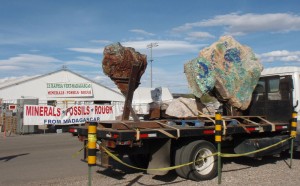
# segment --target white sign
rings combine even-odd
[[[119,112],[116,113],[115,107],[111,105],[76,105],[65,109],[58,107],[51,106],[45,105],[24,105],[24,125],[46,125],[50,124],[55,125],[83,124],[83,123],[92,121],[115,120],[116,116],[118,116]]]
[[[91,83],[47,83],[47,97],[89,97],[93,96],[92,85]]]

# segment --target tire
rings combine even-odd
[[[182,159],[182,153],[184,150],[186,146],[185,145],[181,145],[180,147],[176,149],[175,154],[175,158],[174,163],[176,165],[174,166],[179,165],[183,164]],[[176,172],[178,176],[182,177],[183,178],[187,178],[184,176],[186,176],[183,171],[183,167],[175,169]]]
[[[130,160],[133,165],[138,167],[139,168],[147,168],[149,163],[149,155],[147,154],[130,154],[132,155],[128,155],[129,160]]]
[[[186,163],[194,161],[194,163],[187,166],[182,167],[182,171],[184,176],[186,179],[190,179],[196,181],[206,180],[210,180],[216,177],[217,173],[217,156],[212,156],[208,157],[203,160],[199,161],[195,161],[198,159],[211,155],[216,152],[216,150],[215,146],[211,143],[207,141],[202,140],[198,140],[188,144],[183,150],[182,152],[181,161],[182,163]]]

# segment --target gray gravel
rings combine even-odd
[[[285,185],[289,186],[300,185],[300,163],[299,154],[295,154],[296,158],[292,162],[292,170],[289,166],[290,161],[289,157],[270,157],[259,160],[258,159],[244,158],[228,159],[224,160],[224,163],[222,171],[222,181],[221,185],[250,185],[279,186]],[[142,185],[146,186],[167,185],[218,185],[217,177],[213,180],[197,182],[183,179],[177,176],[173,170],[164,176],[158,176],[150,175],[140,171],[129,169],[119,164],[117,164],[115,169],[106,169],[98,167],[93,167],[92,185],[124,185],[129,186]],[[78,177],[70,177],[62,179],[50,180],[45,180],[38,182],[29,183],[28,185],[79,185],[88,185],[88,179],[87,175]]]

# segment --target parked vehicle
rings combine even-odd
[[[109,121],[97,123],[97,139],[103,147],[120,156],[127,155],[134,165],[142,167],[148,168],[147,172],[152,174],[161,175],[165,174],[169,171],[161,170],[152,170],[156,168],[169,167],[175,165],[181,165],[190,162],[194,163],[176,169],[176,173],[181,177],[195,181],[213,179],[217,174],[217,156],[210,156],[217,152],[215,140],[215,116],[202,115],[196,118],[167,119],[163,119],[143,121]],[[248,109],[238,116],[223,116],[222,145],[222,151],[225,149],[238,154],[241,154],[257,150],[274,144],[290,137],[290,121],[293,111],[299,112],[300,108],[299,103],[300,93],[300,67],[278,67],[264,70],[255,90],[254,90],[251,104]],[[268,155],[276,155],[290,148],[290,142],[286,141],[280,145],[271,148],[267,150],[255,153],[247,156],[254,157],[260,157]],[[101,165],[109,167],[109,158],[100,147],[101,155]],[[87,139],[88,132],[87,128],[82,127],[78,129],[78,134],[80,139]],[[298,134],[294,144],[297,150],[299,150],[299,123],[298,125]],[[203,160],[197,161],[204,156]]]

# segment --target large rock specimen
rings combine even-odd
[[[230,36],[223,36],[209,47],[203,49],[200,53],[198,57],[185,64],[184,69],[188,82],[193,94],[199,98],[204,94],[214,91],[218,95],[217,99],[222,102],[226,102],[239,109],[244,110],[248,107],[251,101],[252,93],[260,76],[260,74],[263,68],[260,62],[250,48],[239,43]]]
[[[203,105],[202,109],[198,110],[200,109],[197,107],[197,103],[195,100],[195,99],[179,97],[180,98],[173,99],[171,102],[167,103],[163,103],[167,106],[163,106],[167,108],[165,108],[165,114],[169,116],[180,118],[198,117],[199,115],[199,111],[203,114],[206,115],[214,115],[219,106],[219,104],[214,105],[212,104]]]
[[[139,68],[136,81],[137,83],[135,88],[137,88],[139,84],[141,76],[143,75],[147,66],[147,59],[146,55],[140,53],[135,51],[136,50],[130,47],[124,47],[119,43],[115,43],[110,45],[109,45],[104,48],[102,64],[102,66],[104,73],[112,79],[118,87],[123,94],[126,95],[128,90],[128,82],[131,74],[131,70],[133,65],[137,65],[140,67]]]

